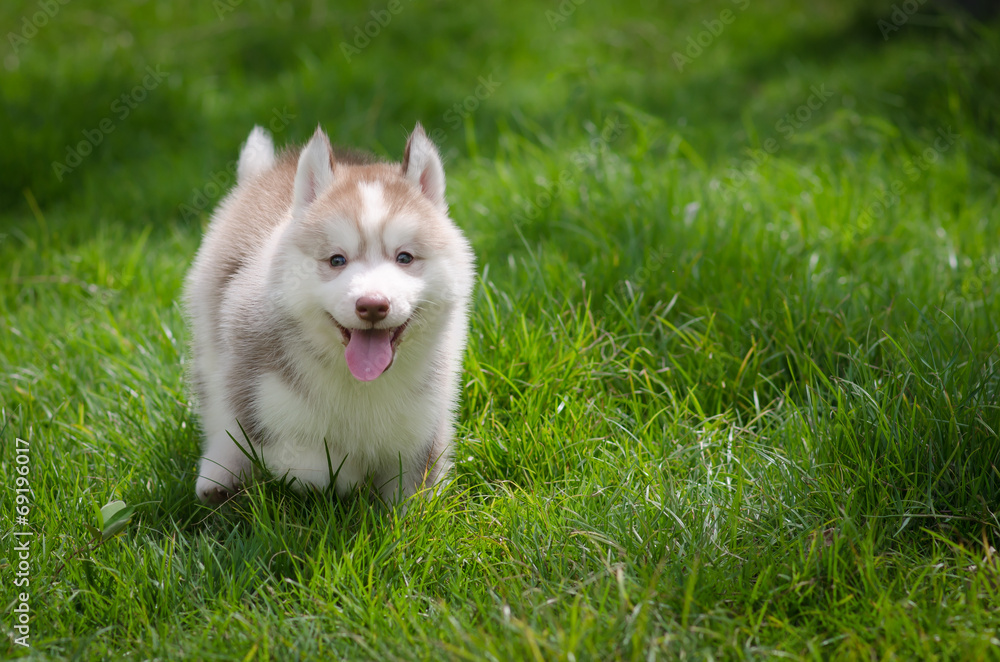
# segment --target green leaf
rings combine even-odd
[[[101,508],[101,518],[102,538],[106,540],[121,532],[129,522],[135,510],[135,507],[127,507],[123,501],[117,500],[109,503]]]
[[[114,500],[102,507],[100,511],[101,519],[100,523],[103,528],[114,515],[126,507],[125,502],[120,500]]]

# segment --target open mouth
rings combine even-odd
[[[357,329],[350,329],[339,324],[331,315],[332,320],[343,336],[345,347],[345,357],[349,369],[354,377],[362,381],[372,381],[386,371],[391,365],[394,359],[395,351],[402,335],[409,323],[409,319],[398,327],[382,329],[375,328]]]

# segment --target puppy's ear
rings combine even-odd
[[[332,150],[328,137],[318,125],[315,133],[300,154],[294,183],[293,202],[293,217],[299,218],[305,210],[333,181],[333,173]]]
[[[418,121],[407,142],[403,159],[403,173],[405,178],[420,189],[425,196],[437,206],[447,212],[447,205],[445,199],[445,176],[439,153]]]
[[[260,126],[254,126],[240,153],[237,170],[237,178],[239,183],[244,183],[268,170],[275,165],[275,148],[270,134]]]

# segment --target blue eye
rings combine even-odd
[[[414,260],[413,255],[407,252],[400,252],[396,258],[397,263],[404,265],[409,264]]]
[[[330,258],[330,263],[332,267],[342,267],[346,265],[347,261],[346,257],[337,253]]]

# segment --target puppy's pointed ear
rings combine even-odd
[[[403,159],[403,173],[405,178],[420,189],[425,196],[433,203],[447,212],[447,205],[445,199],[445,176],[439,153],[418,121],[407,142]]]
[[[239,183],[247,182],[265,172],[274,166],[276,160],[274,144],[271,136],[266,130],[259,126],[254,126],[239,155],[237,171],[237,179]]]
[[[328,137],[318,125],[315,133],[302,151],[299,158],[294,182],[293,203],[293,216],[299,217],[305,210],[333,181],[332,149]]]

